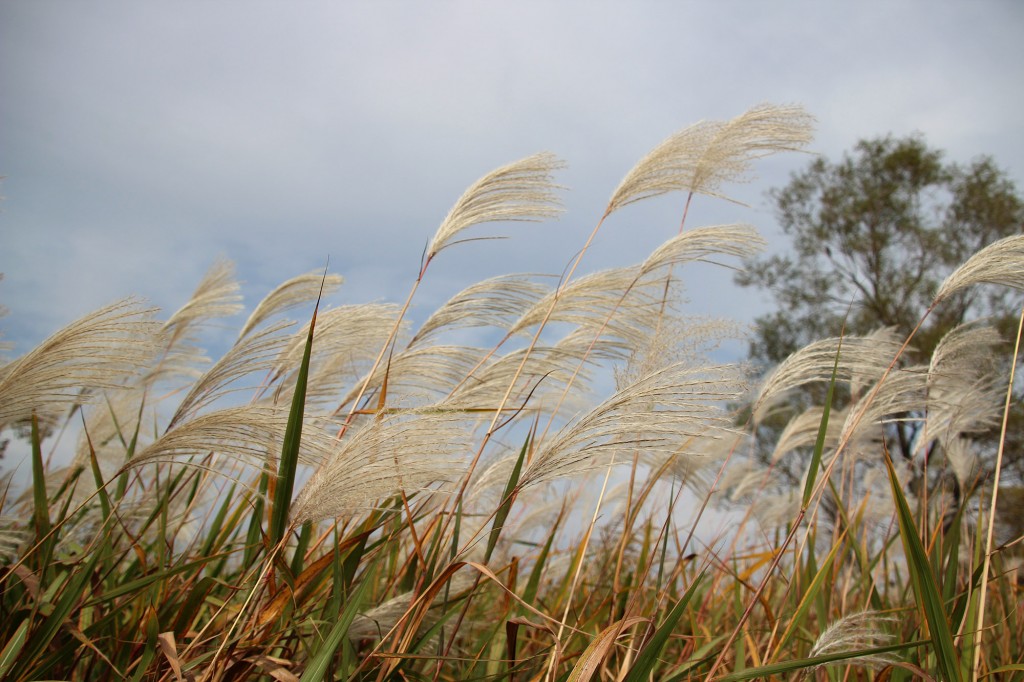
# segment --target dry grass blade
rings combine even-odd
[[[565,165],[551,153],[541,153],[523,159],[494,170],[471,185],[454,205],[436,232],[428,247],[426,257],[428,261],[453,242],[458,235],[472,226],[488,222],[507,221],[537,222],[558,216],[563,210],[555,191],[560,188],[553,183],[552,173]]]
[[[1024,290],[1024,235],[1015,235],[1000,240],[980,250],[956,270],[950,274],[940,287],[935,297],[936,302],[943,300],[956,291],[978,284],[992,284],[1011,287]]]
[[[129,298],[103,308],[81,318],[54,334],[30,352],[0,369],[0,425],[9,424],[30,418],[33,412],[54,414],[88,398],[90,393],[120,388],[126,381],[140,373],[154,358],[160,325],[152,320],[154,309],[144,308],[138,300]]]
[[[319,295],[327,295],[337,290],[345,280],[339,275],[324,275],[323,271],[316,270],[290,279],[273,289],[255,308],[238,335],[239,341],[270,317],[302,305],[315,301]]]
[[[748,173],[753,160],[776,152],[801,150],[812,140],[813,118],[799,106],[759,105],[728,122],[701,122],[675,133],[660,144],[634,166],[614,192],[607,208],[609,214],[631,203],[671,192],[689,192],[728,198],[718,192],[723,183],[742,181]]]

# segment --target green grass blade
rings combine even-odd
[[[531,442],[531,437],[527,437],[522,447],[516,462],[507,482],[501,498],[502,502],[495,514],[485,553],[484,564],[488,562],[496,545],[503,527],[514,501],[516,488],[525,458]]]
[[[310,323],[308,334],[292,400],[282,447],[270,521],[269,539],[272,548],[284,539],[287,527],[298,462],[310,361],[315,326],[319,302],[319,297]]]
[[[802,508],[806,509],[812,495],[818,471],[820,467],[834,393],[842,344],[841,335],[838,344],[831,377],[827,391],[815,444],[807,474],[802,499]]]
[[[36,532],[36,542],[41,543],[45,549],[45,538],[49,535],[51,528],[46,490],[44,466],[42,459],[41,442],[37,416],[33,414],[31,418],[31,438],[34,512],[33,519]],[[41,554],[45,556],[45,551]]]
[[[943,602],[939,594],[928,557],[918,535],[914,519],[902,490],[891,460],[886,450],[885,461],[888,472],[892,494],[897,507],[897,516],[913,587],[918,603],[924,612],[928,624],[939,671],[943,678],[952,682],[962,682],[962,678],[959,657],[953,641]]]
[[[841,537],[834,545],[823,563],[816,573],[801,600],[787,628],[776,647],[777,652],[782,650],[796,632],[798,626],[805,622],[806,615],[830,572],[832,564],[838,551],[843,545]]]
[[[866,649],[839,652],[803,659],[798,659],[747,669],[743,671],[716,678],[716,682],[738,682],[742,680],[759,679],[767,679],[771,676],[797,672],[812,667],[867,656],[874,656],[906,650],[928,644],[927,639],[912,642],[896,644]]]
[[[318,682],[323,679],[327,672],[329,665],[342,641],[346,637],[350,626],[361,606],[364,594],[371,580],[365,579],[360,581],[354,590],[349,594],[344,610],[319,648],[300,678],[301,682]]]
[[[19,659],[19,655],[26,641],[29,624],[30,621],[26,619],[22,621],[12,637],[8,640],[0,654],[0,679],[6,679],[6,674],[14,663]]]
[[[643,649],[638,655],[636,661],[625,678],[623,682],[646,682],[652,673],[669,638],[705,575],[703,570],[694,580],[680,599],[679,599]]]

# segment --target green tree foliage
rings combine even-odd
[[[1024,225],[1024,203],[1013,181],[987,156],[963,165],[945,160],[941,151],[929,148],[920,136],[897,138],[889,136],[861,141],[837,163],[819,157],[783,187],[771,192],[781,227],[791,240],[790,250],[748,263],[737,283],[770,291],[778,306],[775,311],[759,318],[748,352],[751,360],[767,369],[810,341],[839,334],[845,318],[847,334],[864,334],[880,327],[894,327],[903,338],[909,334],[930,302],[941,280],[976,251],[1004,236],[1019,233]],[[1017,299],[1011,289],[991,287],[967,290],[937,308],[916,336],[907,358],[911,363],[926,362],[943,334],[962,322],[987,316],[1008,340],[1016,332]],[[903,454],[909,456],[909,434],[904,430],[896,434]]]

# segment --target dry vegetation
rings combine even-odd
[[[982,323],[957,329],[941,343],[928,366],[910,366],[901,359],[909,342],[888,332],[823,340],[798,352],[760,382],[709,360],[708,352],[731,325],[682,316],[675,284],[695,261],[735,265],[764,246],[755,229],[740,224],[680,229],[642,263],[586,274],[580,264],[606,217],[633,203],[667,193],[719,197],[763,155],[802,149],[811,139],[811,118],[797,107],[759,106],[731,121],[698,123],[668,138],[629,171],[564,277],[557,281],[513,274],[470,285],[414,328],[405,313],[438,256],[489,222],[546,220],[559,214],[558,159],[542,153],[498,169],[469,187],[437,230],[405,304],[325,305],[341,278],[314,272],[283,283],[255,307],[232,346],[213,363],[197,345],[206,324],[242,310],[230,263],[216,263],[185,305],[164,321],[137,300],[126,299],[70,325],[24,356],[0,367],[0,425],[24,431],[33,446],[31,487],[23,492],[5,486],[0,531],[0,675],[3,679],[276,680],[497,680],[1008,679],[1024,670],[1021,589],[1009,570],[1020,530],[999,526],[990,470],[1002,453],[979,452],[970,436],[1001,421],[1010,377],[998,359],[1016,353]],[[813,383],[854,396],[843,413],[822,405],[792,420],[767,463],[759,460],[731,406],[746,405],[753,421],[769,415],[786,392]],[[894,417],[918,421],[921,451],[938,444],[961,492],[906,489],[907,464],[887,457],[886,423]],[[1024,236],[993,243],[954,273],[937,292],[933,308],[954,291],[983,284],[1024,288]],[[66,426],[81,433],[73,461],[65,468],[48,467],[42,444]],[[773,475],[772,462],[803,456],[808,471],[799,489]],[[495,341],[489,348],[454,344],[454,330],[485,326]],[[701,524],[724,508],[735,520],[726,537],[707,537]],[[289,310],[310,322],[295,324],[283,319]]]

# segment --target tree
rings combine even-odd
[[[770,291],[779,309],[760,318],[748,352],[751,360],[765,369],[781,361],[792,352],[817,339],[838,335],[844,323],[847,334],[866,334],[880,327],[893,327],[904,338],[911,333],[944,277],[979,249],[1004,236],[1019,233],[1024,225],[1024,203],[1013,181],[987,156],[965,165],[944,161],[943,152],[929,148],[920,136],[888,137],[862,141],[836,164],[819,157],[783,187],[771,192],[781,229],[792,239],[790,251],[748,263],[746,271],[737,276],[737,283]],[[992,287],[969,290],[937,308],[918,332],[906,360],[925,363],[944,333],[968,320],[987,316],[1007,340],[1015,335],[1018,299],[1010,289]],[[911,434],[897,428],[900,451],[909,459]]]

